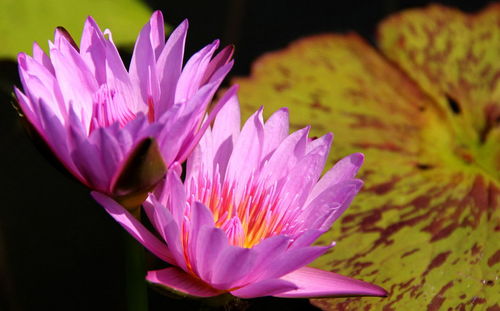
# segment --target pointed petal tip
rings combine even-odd
[[[357,166],[360,167],[364,162],[365,157],[363,153],[355,153],[351,155],[350,154],[351,162],[352,163]]]
[[[163,20],[163,14],[161,10],[155,10],[152,14],[151,19],[161,19],[162,22]]]
[[[283,107],[278,110],[281,111],[285,113],[289,114],[289,108],[287,107]]]
[[[308,267],[303,267],[281,278],[297,285],[300,289],[275,295],[276,297],[291,298],[318,298],[356,296],[367,296],[384,297],[388,295],[388,292],[380,286],[331,272]]]
[[[27,68],[26,63],[26,58],[29,56],[25,53],[23,52],[21,52],[17,54],[17,60],[19,64],[20,67],[24,70],[28,69]]]
[[[85,24],[87,24],[91,26],[95,27],[97,24],[94,18],[90,15],[89,14],[85,20]]]
[[[226,94],[230,94],[230,96],[234,96],[237,95],[237,91],[238,92],[240,87],[239,84],[235,84],[231,86],[226,92]]]
[[[182,27],[187,29],[189,26],[189,21],[187,18],[185,19],[180,23],[178,27],[179,27],[183,26]]]

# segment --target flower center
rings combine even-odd
[[[190,185],[191,201],[199,201],[205,204],[212,212],[216,226],[224,231],[232,245],[248,248],[252,247],[264,239],[279,234],[291,234],[294,230],[293,214],[283,199],[276,184],[270,187],[264,187],[262,183],[255,182],[252,176],[243,189],[238,190],[234,183],[228,182],[220,183],[217,175],[212,181],[208,178],[200,178],[196,181],[192,180]]]

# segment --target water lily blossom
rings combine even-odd
[[[181,181],[177,170],[170,170],[164,182],[148,197],[143,206],[149,219],[162,241],[150,232],[115,201],[104,195],[94,191],[93,196],[124,228],[153,253],[173,266],[167,268],[148,272],[147,277],[149,281],[189,295],[207,297],[228,293],[241,298],[250,298],[262,296],[293,297],[317,297],[353,295],[385,296],[386,292],[380,287],[331,272],[305,266],[332,248],[333,244],[322,246],[312,246],[313,242],[329,228],[348,206],[363,183],[354,177],[363,161],[362,154],[353,154],[341,160],[320,179],[332,141],[331,133],[313,140],[308,137],[309,127],[290,133],[287,109],[278,110],[264,124],[261,109],[251,116],[240,131],[240,112],[236,96],[232,95],[217,116],[212,127],[207,130],[200,143],[188,160],[185,182]]]
[[[33,47],[33,57],[21,52],[18,57],[19,69],[23,90],[15,89],[17,99],[24,115],[52,152],[73,175],[89,188],[117,197],[150,188],[164,176],[165,168],[176,162],[184,162],[219,109],[225,103],[220,100],[207,118],[206,112],[220,84],[232,66],[232,47],[228,47],[216,54],[219,43],[215,41],[192,56],[183,67],[184,47],[188,25],[187,21],[182,22],[165,41],[163,13],[156,11],[138,35],[128,71],[121,59],[109,30],[102,31],[91,16],[86,20],[79,47],[63,28],[56,29],[54,41],[49,43],[48,55],[35,43]]]

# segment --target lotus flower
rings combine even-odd
[[[32,57],[20,52],[18,58],[20,76],[24,92],[15,88],[16,97],[25,116],[54,154],[75,177],[88,187],[115,196],[124,196],[139,190],[149,189],[164,176],[164,165],[169,166],[175,162],[183,162],[192,150],[215,115],[224,102],[219,102],[206,119],[205,114],[215,92],[232,66],[232,47],[227,47],[214,57],[218,44],[217,40],[205,47],[190,58],[182,69],[185,38],[188,26],[187,20],[180,24],[165,43],[164,23],[162,13],[157,10],[141,31],[136,42],[129,70],[125,67],[114,44],[110,30],[101,31],[95,21],[90,17],[86,20],[79,48],[63,28],[56,28],[54,42],[49,42],[49,57],[35,42]]]
[[[320,179],[332,140],[332,133],[313,140],[308,137],[308,126],[289,135],[288,111],[284,109],[277,111],[264,124],[261,109],[251,116],[240,131],[240,114],[237,98],[233,94],[188,160],[185,183],[181,181],[177,170],[170,170],[163,185],[148,197],[143,206],[150,221],[164,242],[160,241],[117,203],[110,198],[94,192],[92,196],[130,233],[152,252],[173,266],[161,270],[149,271],[146,277],[149,281],[189,295],[207,297],[228,293],[241,298],[250,298],[262,296],[293,297],[319,297],[345,295],[363,295],[382,296],[387,293],[380,287],[331,272],[305,266],[334,246],[310,246],[314,241],[329,228],[348,206],[363,183],[354,177],[363,161],[363,154],[353,154],[341,160]]]

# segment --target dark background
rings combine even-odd
[[[125,310],[124,288],[123,231],[89,196],[87,190],[49,163],[29,139],[11,104],[12,85],[17,83],[17,64],[9,60],[0,60],[0,306],[0,310]],[[374,44],[375,27],[379,21],[390,14],[406,8],[428,5],[430,1],[398,1],[394,0],[374,1],[288,1],[284,0],[222,1],[176,1],[146,0],[151,9],[161,9],[168,23],[175,26],[187,17],[190,22],[186,55],[190,55],[215,38],[221,38],[223,46],[231,43],[236,45],[234,76],[249,74],[252,61],[264,52],[282,48],[295,39],[315,33],[356,31]],[[264,298],[243,305],[252,310],[273,309],[299,310],[314,309],[306,300],[294,300]],[[198,308],[196,303],[168,299],[149,289],[150,310],[169,310]],[[476,11],[491,1],[436,1],[468,11]]]

